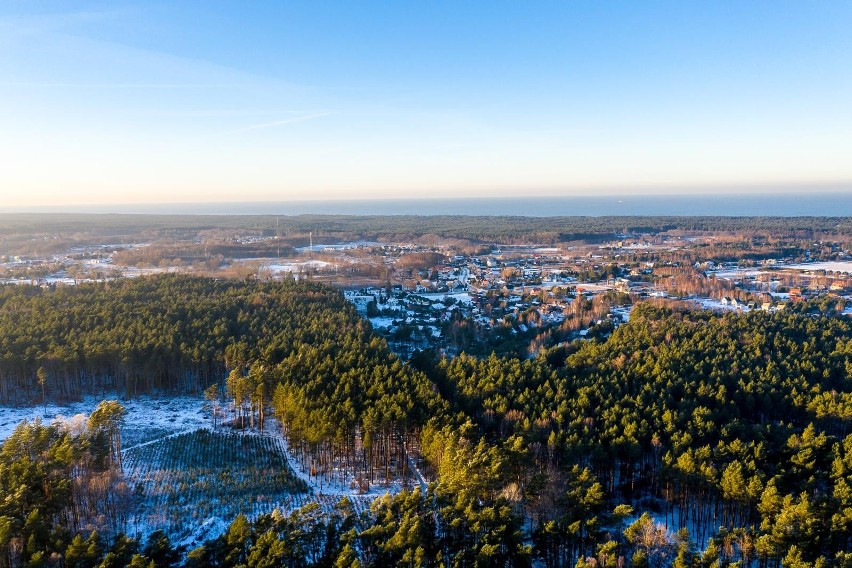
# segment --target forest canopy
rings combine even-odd
[[[0,402],[36,402],[43,393],[36,385],[37,375],[43,372],[47,396],[73,398],[85,393],[110,389],[129,394],[158,390],[172,392],[197,391],[222,380],[228,370],[260,360],[274,365],[293,353],[312,348],[343,352],[346,344],[369,345],[374,341],[367,326],[337,291],[319,285],[290,281],[274,283],[196,278],[174,275],[57,287],[0,286]],[[385,348],[377,347],[384,357],[391,357]]]
[[[849,319],[795,311],[720,315],[640,303],[610,336],[558,345],[529,358],[459,356],[451,359],[420,352],[410,365],[399,361],[335,290],[311,283],[269,283],[163,276],[64,288],[0,287],[0,341],[6,397],[21,388],[32,402],[46,396],[75,396],[91,388],[118,388],[121,392],[199,390],[213,384],[230,399],[234,427],[262,429],[267,411],[275,416],[293,454],[320,477],[352,473],[366,485],[412,478],[416,466],[433,482],[375,501],[369,513],[357,516],[345,502],[332,512],[309,509],[254,519],[238,518],[226,534],[187,554],[186,563],[196,566],[281,565],[315,566],[458,565],[633,566],[677,565],[848,566],[852,559],[852,331]],[[45,457],[71,442],[60,429],[21,429],[0,456],[0,482],[14,493],[22,440],[39,445]],[[74,452],[93,456],[91,471],[102,476],[119,457],[113,437],[103,436]],[[68,464],[37,461],[50,480],[61,488]],[[26,555],[61,553],[72,544],[70,531],[60,547],[45,540]],[[27,519],[7,512],[10,539],[25,536]],[[75,530],[64,507],[52,507],[53,522]],[[93,536],[83,531],[80,546]]]
[[[115,242],[133,234],[147,240],[155,236],[181,239],[204,231],[223,230],[253,230],[269,236],[302,237],[300,246],[308,243],[308,234],[334,242],[347,239],[389,240],[431,237],[493,243],[556,243],[580,240],[597,240],[627,233],[655,233],[669,231],[718,231],[731,233],[760,232],[809,238],[819,235],[852,235],[852,217],[836,217],[608,216],[543,217],[438,215],[432,216],[397,215],[377,216],[308,214],[292,216],[254,215],[133,215],[22,213],[0,215],[0,237],[12,242],[23,235],[50,235],[49,240],[59,236],[70,239]]]

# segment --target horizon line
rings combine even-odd
[[[422,196],[342,196],[305,198],[301,197],[193,200],[173,201],[139,201],[125,202],[113,201],[47,204],[25,204],[0,207],[0,213],[15,212],[42,212],[46,209],[56,210],[62,208],[78,209],[113,207],[127,208],[140,207],[174,207],[189,206],[285,204],[396,202],[456,202],[489,200],[500,201],[527,200],[618,199],[631,199],[653,197],[689,198],[724,197],[794,196],[835,195],[852,194],[852,181],[836,183],[823,184],[753,185],[703,186],[699,187],[693,186],[691,190],[671,190],[664,188],[648,188],[648,191],[626,190],[622,193],[606,191],[592,195],[578,192],[568,194],[538,193],[530,195],[493,194],[487,195],[455,195],[428,197]],[[585,191],[601,191],[601,188],[590,188]]]

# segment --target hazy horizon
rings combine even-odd
[[[567,216],[753,216],[780,217],[805,216],[828,217],[847,217],[852,211],[852,192],[842,191],[814,193],[789,191],[780,193],[714,193],[691,194],[544,196],[515,197],[397,198],[382,199],[245,201],[128,204],[86,204],[31,207],[0,207],[0,214],[32,213],[37,214],[142,214],[165,215],[276,215],[283,216],[306,215],[346,215],[369,216],[405,215],[528,216],[532,217]]]

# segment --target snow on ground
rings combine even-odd
[[[579,293],[580,289],[584,292],[605,292],[610,290],[614,288],[614,286],[609,284],[603,283],[579,283],[575,285]]]
[[[773,274],[765,270],[754,268],[750,268],[746,269],[724,269],[716,271],[707,271],[707,275],[715,275],[716,278],[723,278],[729,280],[738,280],[749,277],[755,277],[766,274]],[[782,266],[776,265],[776,268]]]
[[[733,305],[727,304],[720,301],[707,298],[702,298],[693,300],[695,303],[700,304],[703,309],[715,310],[716,311],[741,311],[746,312],[751,311],[749,307],[740,303]]]
[[[323,476],[311,476],[309,467],[305,465],[291,452],[276,420],[270,417],[267,421],[263,432],[246,430],[238,433],[242,435],[270,441],[270,450],[278,450],[284,455],[293,474],[309,487],[309,494],[296,494],[270,499],[271,495],[266,495],[267,500],[255,503],[251,509],[244,511],[250,519],[256,519],[259,515],[270,513],[276,510],[286,514],[309,503],[316,502],[323,510],[331,511],[343,497],[347,497],[353,504],[356,514],[369,509],[373,500],[386,494],[396,494],[404,487],[400,480],[395,480],[388,484],[372,484],[365,493],[353,488],[354,478],[340,479],[340,471],[335,471],[335,477],[328,479]],[[195,546],[226,531],[234,516],[213,515],[207,518],[194,529],[181,535],[181,543],[191,547]],[[416,477],[409,485],[418,484],[425,488],[426,482],[413,460],[409,457],[409,463]]]
[[[246,484],[245,479],[253,479],[245,488],[259,492],[250,503],[234,503],[240,499],[238,492],[229,496],[222,493],[222,482],[218,481],[212,488],[205,490],[205,477],[218,478],[216,459],[210,459],[209,471],[205,471],[201,477],[193,479],[201,471],[196,464],[184,475],[158,460],[147,458],[140,462],[138,452],[129,452],[126,465],[129,474],[137,483],[144,482],[148,485],[148,507],[143,516],[151,516],[138,522],[137,530],[145,535],[158,528],[171,532],[179,543],[192,548],[226,531],[238,510],[252,520],[261,515],[278,511],[286,514],[309,503],[317,503],[324,511],[332,511],[343,497],[348,497],[357,513],[368,510],[373,500],[383,495],[398,493],[404,486],[399,479],[387,484],[372,484],[366,493],[354,488],[354,480],[350,474],[343,480],[339,470],[329,479],[324,476],[310,475],[310,464],[303,464],[290,450],[275,419],[268,419],[263,432],[248,430],[237,431],[221,428],[214,432],[226,436],[243,436],[254,441],[254,447],[264,447],[265,451],[284,456],[292,475],[307,484],[308,493],[290,493],[285,489],[276,491],[267,486],[259,487],[255,478],[245,470],[245,464],[234,464],[228,479],[234,478],[238,484]],[[176,483],[186,487],[184,491],[187,495],[176,504],[167,505],[162,502],[175,498],[161,495]],[[167,444],[161,448],[156,445],[181,435],[177,433],[166,438],[136,447],[155,446],[146,453],[160,456],[164,450],[168,455]],[[409,482],[409,486],[425,486],[426,482],[413,460],[409,458],[416,479]],[[182,517],[196,517],[201,521],[179,522]]]
[[[633,308],[632,304],[631,306],[615,307],[610,309],[610,313],[619,316],[624,322],[628,322]]]
[[[36,285],[40,283],[53,284],[65,284],[72,285],[76,283],[89,281],[91,280],[79,280],[75,281],[74,279],[62,277],[48,277],[46,278],[36,279],[24,278],[26,279],[16,278],[12,278],[0,279],[0,284],[23,285]]]
[[[291,452],[286,439],[280,434],[280,427],[275,419],[268,419],[264,434],[274,437],[276,444],[286,456],[290,466],[296,476],[307,484],[317,496],[329,496],[337,498],[348,497],[354,500],[364,500],[368,503],[377,497],[387,494],[395,494],[400,492],[403,487],[401,480],[394,480],[387,484],[383,483],[373,483],[365,493],[353,488],[355,481],[354,475],[350,474],[342,480],[339,471],[335,471],[331,479],[318,475],[314,476],[310,475],[310,470]],[[418,470],[414,474],[421,478]]]
[[[785,266],[788,268],[806,271],[813,271],[822,270],[852,274],[852,261],[828,261],[824,262],[819,262],[796,264]]]
[[[289,511],[313,500],[312,492],[303,484],[295,480],[287,457],[280,448],[279,437],[246,430],[200,428],[136,446],[123,453],[124,472],[131,487],[138,487],[143,496],[129,519],[136,531],[144,535],[158,529],[165,530],[172,538],[183,542],[188,539],[198,546],[213,531],[226,526],[241,512],[252,519],[275,510]]]
[[[823,262],[815,262],[792,264],[785,264],[779,263],[772,266],[776,269],[788,269],[804,271],[818,271],[822,270],[843,273],[852,274],[852,261],[827,261]],[[724,269],[707,271],[707,274],[715,274],[717,278],[734,279],[738,279],[773,273],[761,268],[748,268],[744,269]]]
[[[444,302],[449,298],[454,298],[457,302],[469,305],[472,305],[472,299],[470,294],[466,292],[454,293],[442,293],[438,292],[436,293],[419,293],[415,295],[434,301]]]
[[[126,267],[103,263],[97,264],[87,263],[86,266],[92,269],[102,269],[107,272],[107,277],[98,279],[85,277],[75,279],[65,275],[64,270],[42,278],[10,278],[0,279],[0,284],[32,285],[45,284],[57,284],[72,285],[84,283],[99,282],[112,278],[108,275],[117,271],[121,277],[128,278],[136,278],[141,276],[168,273],[180,272],[182,269],[178,267],[168,267],[164,268],[154,267],[147,268],[141,267]]]
[[[128,412],[122,430],[123,454],[127,459],[127,474],[133,478],[138,472],[158,467],[157,463],[137,463],[141,455],[156,454],[168,448],[173,439],[202,429],[211,430],[212,420],[204,399],[192,396],[161,398],[153,396],[141,396],[127,401],[113,395],[103,397],[89,396],[81,401],[65,404],[50,403],[45,406],[17,407],[0,406],[0,442],[6,439],[22,421],[39,419],[45,422],[60,420],[70,421],[82,427],[86,416],[91,413],[102,400],[119,400]],[[264,432],[245,431],[240,434],[267,440],[268,447],[281,452],[295,475],[310,487],[310,494],[278,495],[267,494],[267,499],[253,504],[246,512],[251,518],[276,510],[287,512],[311,502],[316,502],[325,509],[332,509],[341,498],[348,497],[358,511],[367,510],[374,499],[387,493],[394,494],[403,489],[403,482],[397,478],[389,483],[374,483],[363,493],[359,490],[352,475],[343,478],[340,471],[334,471],[330,479],[323,476],[311,476],[309,464],[303,464],[291,453],[276,421],[270,418]],[[234,515],[217,515],[205,510],[198,521],[188,520],[174,535],[180,543],[195,546],[224,532]],[[146,520],[136,519],[135,530],[146,534],[160,525]],[[416,480],[409,480],[408,486],[426,483],[415,468]],[[162,515],[173,515],[175,511],[163,510]],[[202,500],[207,495],[195,495]]]
[[[390,317],[373,317],[369,319],[374,329],[385,329],[391,327],[393,324],[394,318]]]
[[[146,268],[140,267],[134,267],[118,267],[123,277],[130,278],[134,278],[147,275],[170,273],[178,273],[185,269],[179,267],[167,267],[163,268],[155,267],[150,267]],[[110,265],[104,268],[108,269]]]
[[[546,280],[541,282],[541,284],[537,284],[533,286],[530,286],[530,288],[539,288],[547,290],[551,290],[555,288],[564,288],[569,285],[573,285],[577,284],[575,279],[559,279],[557,280]],[[579,284],[580,288],[586,285],[584,284]]]
[[[298,247],[294,250],[301,252],[308,252],[312,251],[316,252],[327,251],[335,251],[369,247],[380,246],[380,243],[371,241],[357,241],[353,242],[332,244],[316,244],[312,246]]]
[[[184,547],[189,551],[209,540],[217,538],[228,530],[230,523],[218,517],[210,517],[204,521],[193,531],[176,544]]]
[[[331,266],[331,263],[317,260],[309,260],[311,261],[276,263],[262,265],[266,269],[275,274],[302,272],[309,269],[319,269]]]
[[[462,286],[467,287],[469,282],[470,272],[468,268],[464,267],[459,270],[458,281]]]
[[[122,432],[122,440],[124,449],[163,438],[167,436],[208,426],[212,423],[209,413],[202,408],[205,401],[201,398],[187,396],[163,398],[148,396],[140,396],[127,401],[114,394],[102,397],[89,396],[78,402],[63,404],[49,403],[45,406],[18,407],[0,406],[0,441],[5,440],[23,420],[31,421],[37,418],[46,423],[52,422],[59,417],[69,418],[79,414],[89,415],[102,400],[119,400],[127,411]]]

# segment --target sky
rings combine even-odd
[[[0,0],[0,207],[101,203],[150,203],[430,197],[542,196],[714,192],[852,191],[852,2],[760,1],[501,1],[475,2],[303,1],[99,2]]]

